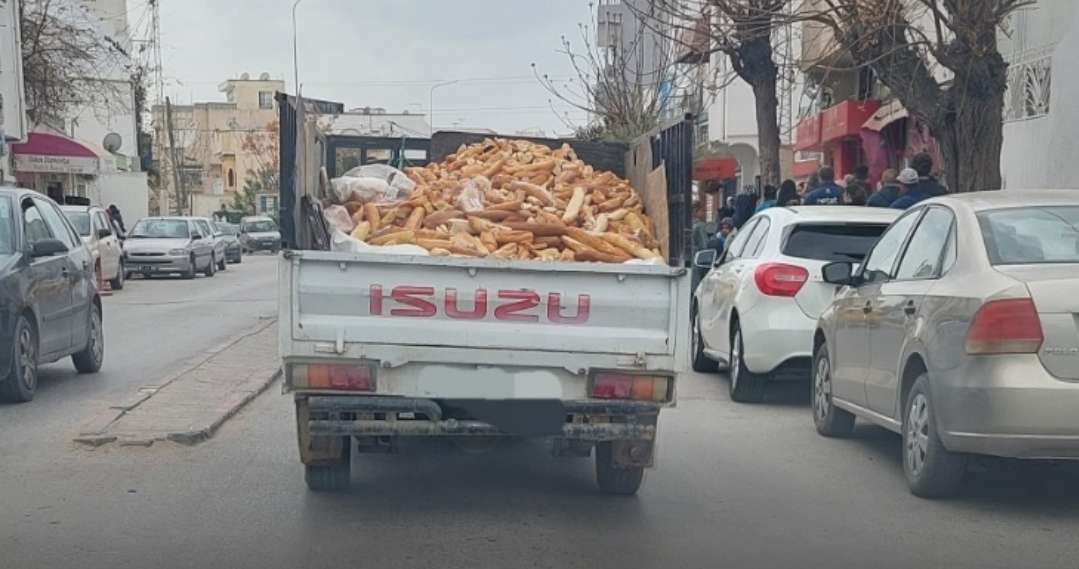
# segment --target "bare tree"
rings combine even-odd
[[[586,127],[576,128],[578,136],[626,141],[631,140],[658,127],[665,118],[678,116],[685,112],[695,113],[701,111],[699,107],[680,105],[677,94],[693,86],[685,71],[676,64],[677,47],[670,39],[671,30],[657,16],[640,17],[637,22],[620,22],[616,29],[610,22],[605,30],[585,24],[578,25],[582,43],[578,49],[563,35],[561,52],[568,57],[576,77],[567,81],[557,81],[533,67],[539,81],[557,100],[589,113],[595,120]],[[598,41],[592,39],[597,34],[605,36]]]
[[[1033,4],[1036,0],[817,0],[805,2],[798,17],[825,25],[833,35],[836,46],[848,52],[857,66],[868,66],[912,114],[925,122],[942,149],[947,184],[953,193],[1001,188],[1000,157],[1003,138],[1003,115],[1008,65],[997,47],[997,32],[1014,11]]]
[[[123,94],[127,84],[116,79],[126,80],[131,74],[127,55],[122,46],[102,31],[82,3],[75,0],[25,0],[19,5],[27,112],[32,122],[38,123],[61,116],[71,108],[107,109],[115,105],[131,104]]]

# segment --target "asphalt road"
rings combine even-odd
[[[445,567],[449,568],[580,567],[585,568],[716,567],[1030,568],[1079,566],[1079,467],[1005,463],[973,475],[965,495],[952,501],[927,502],[907,493],[899,466],[899,437],[865,425],[849,440],[824,440],[814,433],[802,386],[773,388],[768,404],[747,406],[730,403],[721,376],[690,375],[681,379],[679,405],[662,416],[658,468],[649,472],[641,493],[635,498],[608,497],[595,491],[591,460],[551,458],[545,444],[512,441],[487,454],[465,454],[442,442],[408,444],[398,456],[355,456],[352,491],[338,496],[308,493],[296,452],[290,399],[273,387],[222,428],[213,440],[193,448],[161,443],[149,448],[105,447],[91,451],[66,442],[90,403],[141,383],[136,374],[183,361],[187,351],[209,349],[223,322],[255,318],[272,309],[273,284],[270,269],[245,262],[233,291],[201,279],[192,283],[134,283],[130,295],[110,298],[110,313],[136,309],[115,305],[142,299],[159,314],[112,327],[107,371],[94,379],[70,376],[64,363],[49,371],[40,400],[28,406],[0,407],[0,567],[145,568]],[[173,311],[152,301],[158,292],[189,299]],[[118,340],[133,343],[118,354]]]

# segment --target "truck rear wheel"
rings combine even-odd
[[[595,463],[597,484],[602,491],[611,494],[632,496],[637,493],[643,481],[644,467],[617,467],[614,460],[614,442],[603,442],[596,445],[596,456]]]
[[[309,490],[317,492],[332,492],[345,490],[349,488],[351,479],[351,437],[344,437],[347,439],[344,444],[341,460],[335,463],[321,463],[305,465],[305,480]]]

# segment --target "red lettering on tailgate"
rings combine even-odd
[[[434,295],[435,289],[431,287],[398,286],[393,289],[391,296],[394,301],[400,304],[408,306],[412,308],[395,308],[390,310],[391,316],[414,317],[432,317],[437,313],[437,309],[434,303],[419,297],[424,296],[430,297]]]
[[[381,316],[383,313],[383,289],[381,285],[370,285],[370,292],[369,311],[371,315],[376,315]]]
[[[488,295],[486,289],[477,289],[474,296],[473,307],[471,311],[463,311],[458,308],[458,297],[456,289],[451,288],[446,290],[445,295],[445,312],[448,317],[455,319],[464,319],[469,320],[482,319],[487,313],[487,307]]]
[[[562,324],[582,324],[588,321],[590,310],[590,295],[579,295],[578,297],[576,313],[572,316],[563,316],[561,313],[561,294],[557,293],[550,293],[548,297],[547,317],[550,322]]]
[[[511,291],[503,290],[498,293],[499,299],[515,300],[515,302],[506,303],[496,308],[494,314],[495,319],[500,320],[527,322],[538,322],[539,316],[535,314],[521,314],[521,312],[529,310],[536,307],[540,304],[540,296],[534,291]]]

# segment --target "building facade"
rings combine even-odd
[[[21,45],[18,10],[18,2],[11,1],[0,5],[0,185],[14,184],[13,159],[10,144],[24,142],[27,134],[22,68]]]
[[[275,93],[284,91],[284,82],[272,78],[264,72],[257,80],[247,74],[223,82],[219,88],[226,98],[224,102],[200,102],[189,105],[171,105],[171,122],[165,105],[155,105],[152,110],[154,153],[161,179],[157,202],[162,213],[188,213],[194,215],[207,216],[233,205],[237,194],[250,187],[256,195],[263,194],[255,203],[268,203],[265,194],[276,195],[278,129]]]

